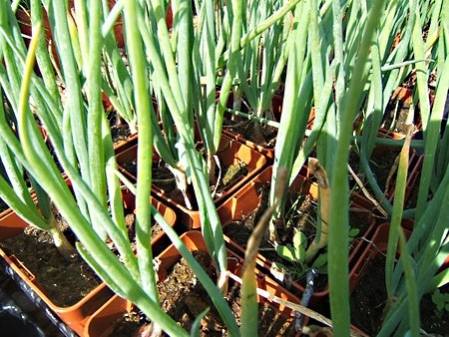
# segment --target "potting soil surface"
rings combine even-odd
[[[173,174],[162,161],[158,160],[159,161],[153,161],[152,172],[152,181],[154,185],[163,190],[166,196],[177,203],[182,204],[185,208],[185,201],[181,190],[177,187],[177,183]],[[248,173],[247,167],[245,163],[236,163],[223,168],[222,177],[219,183],[219,185],[216,191],[216,197],[219,197],[224,190],[229,188],[247,175]],[[137,161],[135,160],[120,163],[121,167],[130,174],[135,177],[137,176]],[[189,184],[186,193],[192,205],[192,209],[196,210],[199,208],[197,207],[192,188]],[[211,185],[211,191],[215,190],[215,186]],[[218,171],[216,168],[216,175],[218,180]]]
[[[115,146],[117,147],[123,144],[127,141],[131,134],[128,123],[127,123],[119,118],[115,112],[114,112],[111,118],[110,119],[111,130],[111,134],[114,145]]]
[[[207,308],[211,309],[201,322],[200,336],[204,337],[215,336],[220,337],[228,335],[226,327],[222,322],[208,295],[185,260],[182,259],[171,267],[166,279],[158,283],[159,299],[163,309],[176,321],[180,323],[183,328],[189,330],[198,315]],[[260,304],[259,309],[259,328],[260,336],[298,336],[294,329],[293,318],[283,318],[278,311],[266,304]],[[146,330],[145,326],[148,322],[142,313],[136,311],[124,316],[118,323],[111,336],[117,337],[144,336],[141,332]],[[240,301],[239,294],[240,288],[231,283],[227,299],[239,323],[240,320]],[[215,281],[216,277],[209,255],[202,253],[194,253],[195,257],[206,270],[211,278]]]
[[[305,234],[310,244],[315,234],[316,220],[317,219],[316,210],[317,204],[309,194],[305,194],[289,193],[289,197],[285,209],[287,210],[284,218],[280,220],[277,227],[279,239],[279,244],[287,245],[291,245],[295,230],[299,229]],[[261,202],[255,210],[240,221],[234,221],[224,225],[224,233],[240,246],[245,247],[252,232],[263,213],[267,209],[269,188],[269,184],[261,184],[256,187],[261,197]],[[302,270],[301,266],[286,260],[277,254],[272,243],[267,240],[263,240],[260,248],[260,252],[263,256],[276,264],[281,270],[285,271],[285,280],[283,285],[289,288],[292,281],[296,282],[305,283],[306,274],[307,270]],[[350,226],[359,229],[359,236],[364,234],[370,225],[369,219],[365,213],[356,211],[354,208],[350,213]],[[328,279],[325,273],[320,272],[315,278],[314,283],[315,292],[323,291],[327,285]]]
[[[352,323],[370,336],[375,336],[379,331],[382,325],[387,296],[385,284],[385,256],[381,255],[377,255],[369,264],[364,275],[353,292],[350,299]],[[449,310],[438,311],[431,298],[431,294],[426,294],[422,299],[420,305],[421,325],[421,329],[431,336],[436,337],[442,336],[449,337]],[[442,292],[449,293],[449,286],[442,287]]]
[[[369,158],[370,167],[377,181],[379,188],[383,191],[392,192],[392,188],[391,184],[395,181],[396,173],[397,169],[391,172],[395,167],[395,162],[400,152],[400,149],[394,149],[379,147],[374,150],[370,160]],[[364,178],[365,174],[361,168],[359,156],[353,149],[350,153],[349,163],[352,169],[361,179],[365,183],[365,187],[373,197],[374,195],[370,186]],[[352,180],[352,186],[356,186],[356,189],[360,189],[351,176],[350,177]]]
[[[265,147],[273,148],[276,140],[277,129],[267,125],[263,125],[242,119],[237,117],[235,121],[227,120],[225,122],[225,129],[229,130],[237,134],[241,135],[247,140]]]
[[[131,242],[136,239],[135,238],[135,221],[136,217],[134,213],[130,213],[125,216],[125,222],[128,229],[128,237]],[[151,228],[152,232],[152,238],[154,238],[161,233],[163,233],[163,229],[162,228],[157,222],[153,221],[152,224]]]
[[[6,203],[5,204],[1,198],[0,200],[0,212],[2,212],[6,210],[7,208],[8,210],[8,205]]]
[[[84,261],[76,254],[67,261],[54,246],[52,240],[47,233],[28,227],[23,233],[19,235],[0,242],[0,246],[10,255],[14,255],[18,259],[34,274],[39,284],[43,289],[46,294],[56,305],[66,307],[75,304],[101,283],[100,280]]]

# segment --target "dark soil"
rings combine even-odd
[[[128,237],[131,241],[135,239],[136,238],[135,233],[135,221],[136,217],[134,213],[130,213],[125,216],[125,222],[128,229]],[[152,238],[154,238],[161,233],[163,233],[163,230],[161,226],[155,221],[153,221],[152,224]]]
[[[78,302],[92,290],[102,282],[83,260],[77,254],[68,260],[63,258],[53,244],[52,240],[47,233],[43,232],[32,227],[28,227],[23,233],[19,235],[0,242],[0,247],[6,251],[8,255],[13,255],[23,263],[27,267],[30,272],[34,274],[42,289],[57,306],[68,307]]]
[[[185,203],[183,195],[180,189],[177,188],[177,184],[174,176],[170,170],[166,166],[163,162],[159,160],[154,160],[152,167],[152,181],[153,185],[159,188],[164,191],[165,196],[175,202],[185,206]],[[136,179],[137,175],[137,161],[135,158],[134,160],[125,162],[120,164],[123,169],[130,175]],[[187,194],[189,199],[192,203],[194,202],[193,191],[187,190]],[[196,203],[191,206],[195,209],[197,209]]]
[[[379,332],[383,322],[387,295],[385,284],[385,256],[381,255],[377,255],[370,263],[365,274],[361,279],[358,285],[353,292],[350,299],[352,323],[370,336],[374,336]],[[439,312],[432,300],[431,293],[423,297],[421,301],[421,327],[427,334],[431,334],[435,337],[442,336],[449,336],[449,312],[445,311]],[[441,289],[442,292],[449,292],[449,286],[446,286]]]
[[[163,309],[184,328],[189,331],[195,319],[204,309],[209,308],[209,312],[201,322],[201,328],[200,337],[220,337],[227,336],[226,327],[222,322],[209,297],[184,259],[173,265],[166,279],[158,284],[160,297],[159,299]],[[296,336],[294,329],[293,319],[282,317],[278,311],[266,304],[260,304],[259,309],[259,336]],[[111,336],[118,337],[143,336],[139,331],[144,331],[148,321],[141,312],[136,311],[124,316],[120,321]],[[231,282],[227,299],[238,321],[240,321],[240,288]],[[195,257],[206,270],[212,279],[217,279],[209,256],[204,253],[196,253]]]
[[[393,132],[399,133],[405,136],[407,132],[407,119],[411,106],[411,97],[401,97],[400,95],[394,94],[388,104],[381,127]],[[403,87],[413,91],[416,86],[416,74],[412,73],[404,82],[401,87]],[[413,119],[413,124],[419,129],[421,126],[421,122],[419,104],[416,104],[413,108],[415,109]],[[429,76],[429,88],[431,87],[432,79],[432,75]]]
[[[419,179],[418,179],[413,186],[410,192],[408,199],[405,204],[405,209],[408,209],[416,207],[418,198],[419,188]]]
[[[8,209],[9,208],[7,204],[1,199],[0,200],[0,212],[2,212]]]
[[[381,125],[383,128],[390,131],[399,133],[405,136],[407,132],[407,117],[410,111],[411,107],[411,101],[410,97],[405,97],[401,96],[404,91],[399,91],[400,94],[394,93],[387,105],[386,110],[383,121]],[[413,90],[416,84],[416,74],[412,73],[404,82],[402,86],[403,87],[410,90]],[[419,113],[417,105],[414,113],[415,123],[419,123]]]
[[[285,209],[288,210],[284,218],[280,220],[277,226],[279,241],[278,243],[282,245],[291,245],[295,229],[299,229],[307,236],[309,244],[314,239],[317,216],[317,203],[313,200],[309,194],[288,193],[289,195]],[[261,195],[262,202],[258,205],[257,209],[241,220],[232,222],[224,225],[224,233],[235,242],[245,248],[251,234],[259,219],[268,206],[268,202],[269,184],[262,184],[256,188]],[[275,251],[273,243],[268,240],[264,240],[261,245],[260,250],[260,254],[272,262],[279,268],[285,271],[286,279],[283,284],[289,289],[292,282],[296,282],[305,283],[306,274],[308,268],[305,269],[299,265],[288,261],[279,256]],[[359,229],[358,237],[364,234],[371,224],[366,212],[361,212],[356,209],[351,209],[350,214],[350,227]],[[324,273],[319,273],[315,280],[315,289],[317,292],[325,289],[327,285],[327,275]]]
[[[395,165],[395,161],[398,156],[400,152],[400,149],[383,149],[375,150],[372,157],[370,161],[372,170],[376,177],[380,187],[387,191],[392,186],[386,186],[387,182],[390,172],[391,168]],[[391,177],[393,183],[395,180],[395,174]]]
[[[127,142],[128,138],[131,136],[131,132],[128,124],[117,115],[117,113],[112,113],[109,120],[110,120],[111,133],[113,144],[114,142],[114,147],[118,147]]]
[[[142,336],[141,331],[146,328],[146,327],[149,322],[146,318],[144,314],[139,311],[135,310],[125,314],[115,323],[114,329],[110,335],[112,337],[138,337]]]
[[[449,337],[449,311],[447,310],[438,311],[432,299],[432,294],[427,294],[422,298],[421,303],[421,327],[427,334],[432,334],[436,337],[441,336]],[[441,293],[445,294],[449,293],[449,285],[446,285],[439,289]]]
[[[371,169],[377,180],[380,189],[384,191],[384,193],[389,193],[393,192],[394,184],[396,178],[397,166],[395,162],[400,152],[400,148],[394,148],[376,147],[369,161]],[[349,163],[352,169],[361,179],[366,189],[374,196],[371,188],[365,178],[365,175],[360,165],[359,155],[353,149],[350,153]],[[356,191],[360,191],[360,187],[356,183],[354,179],[350,176],[351,187],[354,187]],[[395,169],[393,173],[391,172],[392,168]]]
[[[276,128],[266,125],[261,125],[252,121],[247,120],[239,117],[235,117],[235,120],[226,119],[224,123],[224,128],[234,133],[242,135],[244,139],[248,140],[252,142],[268,148],[274,148],[277,132],[278,131]],[[255,132],[255,128],[259,128],[260,132]]]
[[[135,159],[131,161],[120,162],[118,163],[129,175],[134,177],[134,180],[137,176],[137,159]]]
[[[409,112],[410,106],[403,102],[398,102],[397,106],[394,105],[388,110],[384,120],[381,126],[382,127],[390,131],[396,132],[401,134],[406,135],[407,131],[407,119]]]
[[[224,128],[236,134],[240,134],[245,139],[264,147],[270,148],[274,147],[278,130],[270,126],[246,119],[247,118],[226,114],[224,121]],[[267,112],[264,117],[270,120],[278,121],[280,117],[282,109],[282,98],[273,96],[272,110]],[[242,99],[241,106],[239,110],[245,113],[254,113],[246,100]],[[233,103],[232,102],[233,98],[231,97],[227,107],[232,108]]]
[[[261,202],[260,203],[255,210],[239,221],[235,221],[224,225],[224,234],[225,234],[238,244],[244,247],[246,244],[254,228],[257,224],[257,222],[262,215],[264,211],[268,208],[268,203],[270,184],[261,184],[256,187],[257,191],[261,198]],[[263,240],[261,246],[262,249],[266,248],[273,249],[272,245],[267,242],[267,240]]]
[[[370,336],[374,336],[380,330],[383,318],[383,311],[386,303],[385,272],[385,257],[381,255],[377,255],[370,263],[367,269],[368,272],[363,276],[351,295],[350,302],[352,324],[356,326]]]
[[[152,179],[153,185],[163,190],[166,197],[185,207],[185,200],[181,190],[177,188],[177,183],[173,174],[167,167],[163,161],[159,160],[154,160],[152,168]],[[222,176],[214,198],[216,200],[222,196],[224,192],[237,183],[249,173],[245,163],[237,163],[223,168]],[[137,175],[137,160],[125,162],[120,164],[123,169],[129,174],[135,178]],[[189,185],[186,192],[194,210],[198,209],[194,196],[193,187]],[[215,185],[210,186],[211,191],[215,190]],[[218,180],[218,171],[216,177]]]

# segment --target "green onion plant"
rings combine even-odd
[[[23,45],[10,3],[6,0],[1,2],[1,55],[10,57],[2,67],[2,87],[14,116],[4,120],[7,127],[0,134],[7,151],[15,152],[16,166],[23,167],[49,197],[60,214],[67,222],[79,241],[75,244],[78,251],[100,277],[118,294],[134,303],[153,321],[155,328],[161,329],[172,336],[189,336],[186,332],[163,311],[158,303],[155,271],[150,244],[152,214],[191,266],[210,296],[231,336],[240,336],[237,323],[219,288],[209,278],[183,244],[177,235],[150,206],[151,175],[153,140],[153,123],[157,118],[151,102],[151,89],[161,92],[170,109],[170,116],[175,121],[180,139],[179,144],[184,147],[191,179],[199,201],[206,241],[219,271],[226,275],[226,253],[216,210],[213,204],[201,155],[195,148],[192,123],[188,123],[191,109],[183,96],[173,99],[167,77],[161,76],[157,82],[150,79],[157,75],[166,75],[159,52],[172,53],[171,45],[165,47],[167,29],[162,17],[164,3],[157,1],[149,4],[137,1],[128,1],[123,4],[123,15],[126,31],[126,48],[128,59],[133,108],[135,112],[139,134],[136,194],[136,255],[133,250],[124,221],[123,204],[109,125],[101,101],[103,86],[103,64],[102,51],[109,52],[103,32],[104,8],[99,2],[82,1],[75,10],[84,8],[84,31],[74,31],[77,27],[70,18],[66,2],[32,0],[33,38],[27,51]],[[42,39],[42,12],[45,8],[48,14],[59,61],[59,69],[55,70],[49,62],[48,47]],[[168,67],[168,73],[187,89],[183,92],[188,98],[192,93],[189,80],[182,71],[191,69],[190,61],[183,64],[178,58],[179,76],[177,69]],[[159,26],[162,44],[156,45],[154,40],[143,44],[154,22]],[[44,143],[37,125],[42,125],[48,133],[51,149]],[[2,195],[17,193],[7,184],[2,184]],[[177,51],[181,51],[190,44],[181,45],[183,31],[179,30]],[[191,25],[191,15],[179,15],[182,19],[178,24]],[[191,8],[180,6],[175,6],[175,13],[191,13]],[[53,95],[51,81],[64,89],[59,95]],[[106,243],[107,239],[111,240],[119,253],[115,255]],[[39,77],[33,72],[36,64],[45,76]],[[17,85],[16,91],[9,90],[9,82]],[[136,24],[149,23],[146,31]],[[20,211],[20,206],[11,201],[10,206]],[[86,44],[80,43],[82,35]]]

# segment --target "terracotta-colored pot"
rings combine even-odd
[[[263,186],[270,183],[272,171],[272,167],[268,167],[246,186],[235,194],[220,207],[218,211],[224,228],[230,223],[240,221],[248,217],[258,206],[261,202],[260,188]],[[351,208],[355,209],[366,214],[369,224],[365,232],[360,234],[364,239],[355,239],[351,245],[349,261],[350,261],[350,282],[351,288],[355,286],[358,281],[357,275],[358,261],[360,255],[367,247],[367,243],[372,237],[374,230],[374,218],[370,210],[366,209],[367,201],[359,195],[355,195],[351,200]],[[318,200],[318,188],[316,184],[311,182],[305,177],[300,174],[295,180],[291,188],[302,193],[309,193],[313,200]],[[282,284],[287,278],[284,273],[275,269],[273,262],[259,253],[257,257],[257,264],[260,269],[272,276]],[[314,303],[327,297],[329,293],[327,284],[323,289],[316,289],[312,299]],[[228,240],[229,247],[243,256],[244,252],[244,247],[232,240]],[[298,282],[292,282],[290,288],[296,295],[304,292],[305,287]]]
[[[412,193],[413,189],[418,181],[420,175],[422,164],[424,159],[422,155],[419,155],[415,149],[411,148],[409,156],[409,163],[405,196],[405,202],[408,201]],[[399,140],[404,139],[404,135],[395,132],[391,132],[384,129],[379,129],[379,136],[387,138]],[[393,202],[394,195],[395,189],[395,179],[391,179],[389,186],[387,186],[385,190],[385,194],[390,202]],[[388,151],[392,148],[385,146],[381,146],[386,150],[384,151]]]
[[[135,134],[132,134],[124,141],[117,144],[114,144],[114,150],[116,154],[118,154],[133,146],[137,143],[138,134],[137,133],[133,133]]]
[[[217,153],[221,163],[225,167],[233,164],[244,163],[248,172],[245,176],[218,195],[214,200],[215,204],[219,206],[231,195],[245,184],[259,172],[263,169],[266,163],[266,159],[263,155],[236,141],[231,139],[223,135],[221,144]],[[152,190],[153,194],[155,195],[165,203],[177,211],[180,223],[184,224],[193,229],[200,228],[200,215],[198,210],[189,210],[182,204],[182,200],[175,199],[169,196],[170,191],[164,190],[157,186],[153,185]],[[136,181],[136,176],[123,168],[125,163],[135,161],[137,156],[137,145],[130,147],[117,155],[117,161],[122,172],[132,181]],[[156,162],[159,158],[154,152],[153,158]]]
[[[173,27],[173,13],[171,3],[171,1],[169,1],[166,12],[166,20],[167,28],[170,29]]]
[[[99,285],[77,303],[68,307],[62,307],[55,304],[52,301],[43,291],[36,278],[15,256],[7,254],[0,248],[0,256],[5,266],[7,273],[11,275],[21,288],[33,301],[37,305],[44,310],[47,316],[54,322],[58,324],[60,329],[67,329],[68,334],[71,331],[65,327],[61,327],[59,320],[54,316],[53,312],[66,324],[74,331],[79,334],[83,331],[86,318],[96,310],[112,296],[112,293],[103,282]],[[9,210],[2,213],[0,220],[0,241],[14,236],[20,234],[27,225],[15,212]]]
[[[387,250],[388,246],[389,226],[388,222],[377,226],[377,228],[373,236],[368,248],[361,255],[361,257],[357,263],[358,264],[357,273],[357,277],[361,278],[366,271],[369,263],[375,256],[382,253],[383,255]],[[402,225],[404,232],[406,238],[410,237],[411,233],[410,231],[412,224],[409,220],[406,220]],[[399,253],[399,246],[398,248],[398,255]]]
[[[127,301],[117,296],[115,296],[105,304],[91,317],[86,325],[83,337],[112,337],[111,334],[114,328],[114,323],[131,308]],[[257,272],[257,282],[258,288],[264,290],[270,294],[294,303],[299,303],[299,299],[282,287],[279,286],[276,282],[260,272]],[[180,260],[181,256],[178,250],[172,245],[160,254],[157,258],[160,263],[158,273],[159,280],[165,279],[169,273],[171,267]],[[184,243],[191,252],[196,251],[200,251],[207,252],[206,246],[201,234],[199,231],[190,231],[182,235],[181,238]],[[228,251],[228,264],[231,275],[230,279],[230,283],[237,282],[242,271],[243,260],[232,251]],[[290,315],[291,311],[268,300],[262,296],[258,296],[258,301],[271,305],[279,310],[286,316]]]
[[[62,307],[55,304],[47,295],[32,272],[18,259],[13,255],[9,255],[0,248],[0,256],[4,263],[7,271],[19,284],[19,285],[32,300],[46,312],[47,316],[69,335],[71,329],[78,334],[82,333],[86,321],[89,316],[110,298],[113,294],[104,283],[100,284],[76,304],[66,307]],[[0,241],[20,234],[29,225],[14,212],[9,209],[0,215]],[[175,212],[154,197],[152,197],[152,204],[163,216],[170,226],[174,226],[176,221],[176,216]],[[155,252],[161,251],[167,246],[169,241],[163,232],[159,232],[156,236],[152,238],[151,243]],[[134,196],[126,188],[123,192],[124,207],[131,211],[135,209]],[[57,315],[70,329],[63,325],[59,321],[53,314]]]
[[[32,33],[32,27],[30,13],[26,11],[23,7],[19,6],[16,12],[16,18],[18,22],[22,34],[23,36],[27,47],[31,41]],[[43,27],[45,31],[46,38],[50,40],[52,35],[48,18],[47,14],[44,10],[43,15]]]
[[[175,228],[177,218],[176,214],[174,210],[170,208],[156,197],[151,195],[151,200],[152,204],[156,209],[163,217],[168,225]],[[151,245],[153,250],[153,254],[157,254],[170,245],[170,241],[163,231],[159,231],[156,235],[152,237],[151,241]],[[125,205],[125,209],[135,212],[135,196],[128,189],[124,188],[122,192],[123,200]],[[152,224],[155,225],[155,220]]]
[[[274,146],[269,146],[258,144],[254,141],[250,140],[240,133],[232,129],[232,127],[224,127],[224,133],[251,148],[257,151],[265,156],[270,160],[274,159]],[[278,95],[274,95],[272,101],[272,109],[275,121],[279,122],[281,117],[282,111],[283,96]],[[315,110],[316,109],[312,108],[309,118],[307,126],[308,130],[312,128],[315,117]],[[229,103],[232,104],[232,99]]]
[[[411,148],[409,156],[409,164],[408,168],[407,185],[405,195],[405,202],[407,203],[411,196],[414,187],[419,177],[423,159],[423,156],[419,155],[415,149]],[[390,180],[388,186],[385,186],[383,192],[387,199],[392,203],[394,198],[395,186],[395,179],[393,175],[393,179]],[[380,129],[377,136],[390,139],[399,140],[404,139],[404,136],[402,134],[389,131],[384,129]],[[392,148],[386,145],[377,145],[374,151],[385,151],[387,154]],[[377,213],[378,211],[373,203],[368,202],[367,207]],[[357,190],[356,193],[362,196],[363,192],[361,190]],[[355,181],[351,187],[356,185]],[[380,186],[381,190],[384,186]],[[395,174],[397,170],[397,166],[395,172]],[[367,199],[363,195],[363,198]],[[395,148],[399,149],[400,152],[400,148]],[[354,172],[357,174],[358,172]],[[373,194],[370,195],[374,196]]]

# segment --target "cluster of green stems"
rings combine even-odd
[[[21,7],[20,1],[0,0],[0,157],[6,173],[0,177],[0,197],[30,224],[51,233],[61,253],[69,258],[74,252],[55,222],[55,209],[67,222],[79,241],[75,249],[114,291],[137,305],[159,328],[173,336],[189,336],[159,305],[156,274],[150,242],[153,218],[185,258],[208,293],[231,336],[257,336],[257,303],[254,296],[242,304],[241,328],[224,297],[227,281],[227,255],[223,231],[209,185],[216,183],[216,170],[222,169],[217,156],[225,121],[234,122],[234,114],[249,117],[255,137],[261,140],[262,126],[258,121],[267,120],[278,126],[270,194],[270,207],[248,245],[242,291],[244,295],[255,294],[254,257],[267,228],[269,241],[278,242],[276,220],[284,216],[286,191],[314,150],[321,176],[316,237],[309,246],[308,261],[321,249],[327,249],[331,315],[335,336],[350,335],[349,285],[349,204],[348,163],[350,147],[357,148],[361,168],[376,199],[391,221],[386,264],[387,305],[385,320],[379,336],[419,335],[419,298],[449,279],[446,272],[435,275],[447,255],[446,233],[449,210],[441,205],[449,198],[448,148],[449,127],[440,135],[449,84],[448,22],[449,2],[444,0],[383,1],[299,0],[232,1],[138,0],[76,0],[71,8],[71,2],[54,0],[29,0],[33,37],[26,46],[14,13]],[[419,146],[425,151],[416,209],[404,210],[409,151],[414,145],[411,128],[402,142],[391,141],[388,145],[402,146],[393,204],[385,197],[371,170],[370,158],[377,143],[382,142],[377,136],[394,90],[410,76],[415,78],[413,104],[420,117],[424,137]],[[177,235],[150,204],[154,150],[172,171],[179,189],[185,194],[187,207],[196,204],[200,213],[202,234],[219,275],[217,282],[210,279]],[[136,186],[130,186],[118,172],[110,126],[101,98],[107,94],[116,112],[138,136]],[[122,195],[124,182],[136,195],[136,253],[132,248],[125,223]],[[415,227],[407,241],[400,225],[404,217],[414,219]],[[272,101],[276,94],[283,96],[281,117],[273,116]],[[113,28],[118,24],[124,26],[125,44],[122,49]],[[431,105],[429,83],[432,74],[436,78],[435,99]],[[167,5],[173,9],[173,27],[166,26]],[[110,238],[120,254],[116,256],[105,242]],[[201,140],[206,154],[197,149],[197,141]],[[194,193],[194,202],[187,197],[190,187]],[[306,130],[314,111],[313,127]],[[42,137],[42,129],[48,137],[47,143]],[[399,264],[394,260],[399,250]]]

